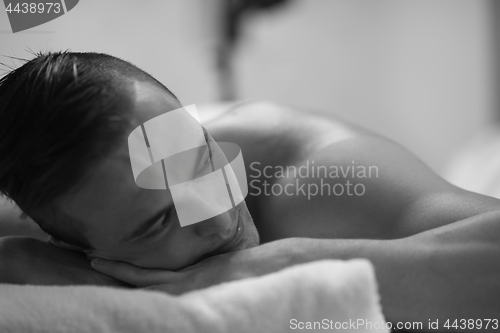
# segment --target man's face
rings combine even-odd
[[[215,217],[184,227],[180,226],[170,191],[144,189],[137,186],[134,180],[126,139],[123,145],[107,158],[92,169],[77,190],[61,199],[60,205],[66,214],[83,222],[85,230],[85,236],[95,249],[87,253],[92,256],[127,262],[143,267],[176,270],[194,263],[203,258],[216,254],[244,249],[258,245],[259,239],[257,231],[244,201],[235,208]],[[132,129],[153,118],[182,106],[168,93],[150,84],[136,82],[133,109],[135,117]],[[217,145],[211,144],[214,155],[223,154]]]

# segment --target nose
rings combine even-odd
[[[227,212],[222,214],[206,220],[197,223],[193,225],[194,230],[197,235],[202,237],[206,237],[218,234],[222,234],[223,235],[229,233],[231,229],[232,220],[229,213]]]

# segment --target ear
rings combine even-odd
[[[62,249],[80,252],[84,252],[86,251],[82,248],[78,246],[72,245],[62,241],[57,238],[53,237],[55,236],[50,236],[48,240],[49,244],[50,244],[57,247]]]

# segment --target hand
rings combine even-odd
[[[128,287],[125,283],[116,280],[108,276],[99,273],[91,269],[89,261],[84,254],[76,251],[69,251],[55,247],[46,242],[27,237],[11,237],[0,238],[0,283],[43,285],[100,285]]]
[[[112,261],[99,258],[92,260],[92,268],[100,272],[137,287],[163,291],[172,294],[176,295],[222,283],[266,274],[278,271],[284,268],[307,261],[304,257],[299,255],[300,251],[300,239],[284,239],[248,249],[214,256],[177,271],[171,271],[156,269],[141,268],[128,263]]]

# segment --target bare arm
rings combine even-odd
[[[500,319],[500,210],[475,216],[461,221],[405,238],[392,240],[334,240],[296,239],[298,247],[302,248],[301,255],[307,257],[306,261],[333,258],[347,259],[361,257],[370,259],[374,264],[379,285],[384,314],[391,321],[420,321],[427,325],[429,318],[432,322],[438,319],[441,326],[448,320],[465,319]]]
[[[0,283],[43,285],[102,285],[122,287],[126,287],[126,284],[92,270],[88,259],[82,253],[60,249],[43,241],[27,237],[10,236],[0,238]]]

